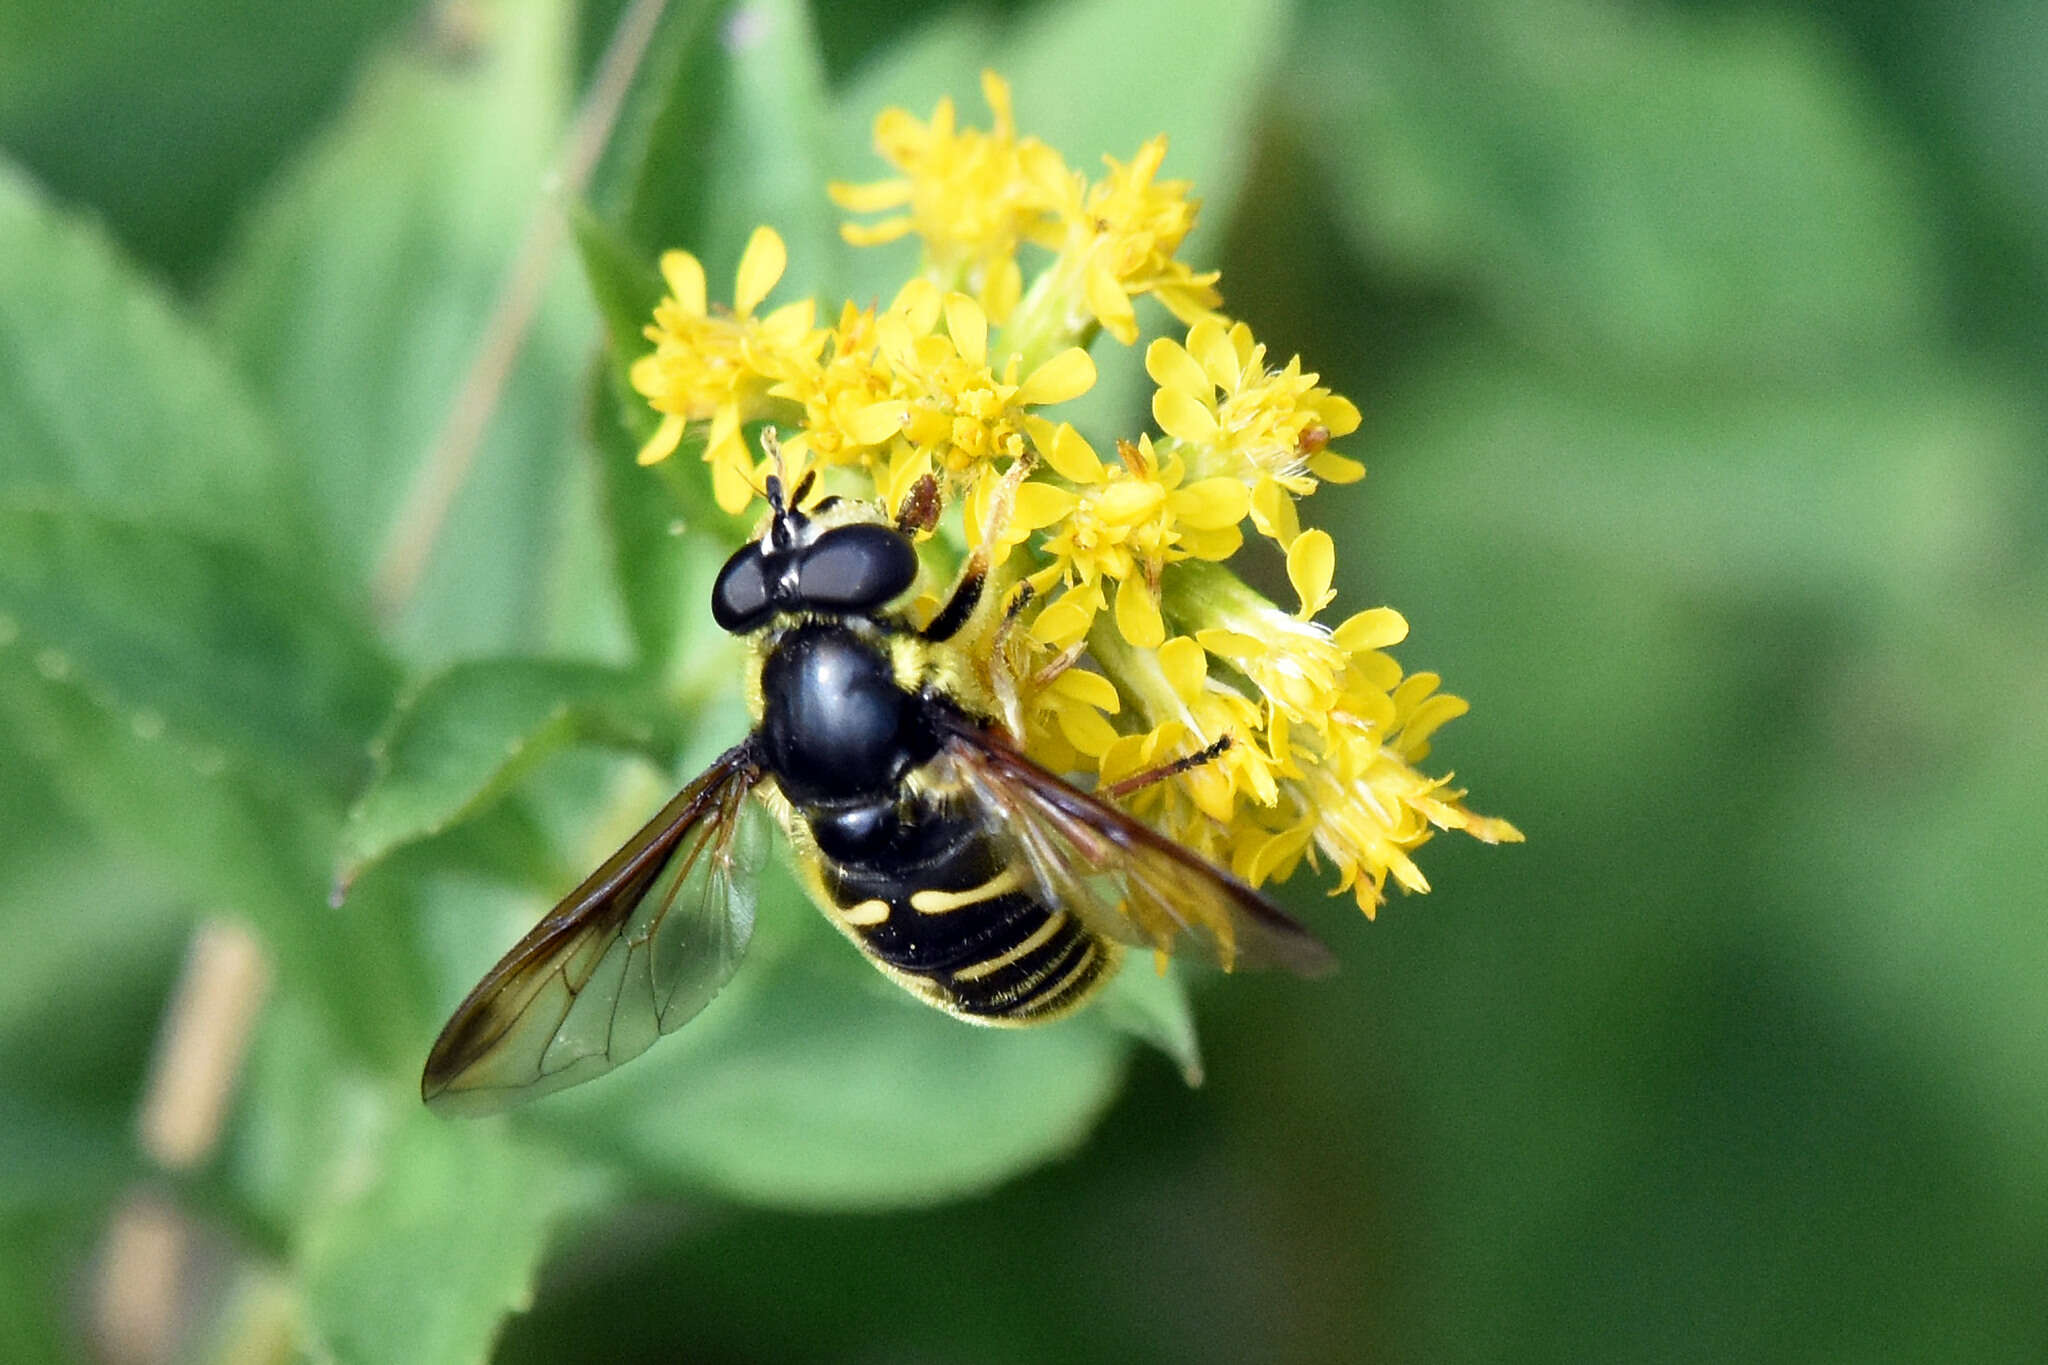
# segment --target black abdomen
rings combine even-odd
[[[969,819],[936,810],[907,816],[889,847],[861,860],[825,860],[822,879],[826,893],[855,940],[874,959],[910,980],[905,984],[937,1006],[970,1019],[993,1023],[1034,1023],[1075,1008],[1102,982],[1114,964],[1116,950],[1059,907],[1045,905],[1023,866],[1001,862],[987,835]]]

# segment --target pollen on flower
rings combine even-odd
[[[838,496],[874,499],[885,512],[934,496],[960,512],[934,532],[933,555],[985,557],[992,600],[1012,603],[968,649],[1001,718],[1040,764],[1119,799],[1139,818],[1255,885],[1283,880],[1309,862],[1372,915],[1389,884],[1426,891],[1415,850],[1441,830],[1499,843],[1522,838],[1512,824],[1470,811],[1461,790],[1423,770],[1436,729],[1467,709],[1429,673],[1406,674],[1388,651],[1407,639],[1408,622],[1389,606],[1342,614],[1337,538],[1301,524],[1300,505],[1324,484],[1358,481],[1365,467],[1335,448],[1360,428],[1360,411],[1294,358],[1275,364],[1247,324],[1224,315],[1216,270],[1196,270],[1178,257],[1198,212],[1189,182],[1164,178],[1167,140],[1154,137],[1091,181],[1039,140],[1018,134],[1008,84],[984,73],[990,128],[962,127],[949,99],[926,119],[889,109],[875,121],[875,145],[896,176],[828,187],[834,202],[865,219],[841,230],[857,246],[915,240],[922,256],[888,304],[844,302],[821,328],[809,298],[760,313],[786,267],[781,238],[760,228],[741,259],[729,307],[710,303],[702,265],[682,250],[662,258],[667,287],[631,381],[662,418],[641,459],[663,460],[687,437],[701,437],[720,506],[742,512],[762,488],[746,428],[776,422],[788,475],[814,467]],[[1142,347],[1154,430],[1085,436],[1066,407],[1096,384],[1095,344]],[[1292,604],[1272,602],[1229,567],[1249,533],[1271,540],[1283,556]],[[1166,780],[1118,787],[1193,754],[1204,758]]]

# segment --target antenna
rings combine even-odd
[[[777,432],[773,426],[765,426],[761,433],[762,449],[774,467],[766,477],[764,491],[771,510],[769,541],[773,548],[788,549],[794,542],[791,505],[785,496],[785,466]]]

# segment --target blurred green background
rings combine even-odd
[[[2048,529],[2042,369],[2048,350],[2048,20],[2026,0],[1864,4],[1200,0],[668,5],[589,189],[583,248],[612,257],[620,297],[593,299],[565,242],[418,583],[379,619],[375,574],[512,273],[621,5],[103,1],[0,11],[0,1359],[1024,1362],[1028,1361],[2048,1360]],[[466,984],[609,837],[740,724],[694,633],[715,535],[665,535],[699,501],[638,470],[600,338],[659,247],[689,244],[722,281],[757,221],[791,240],[789,296],[885,294],[912,257],[839,247],[823,181],[874,178],[873,112],[954,94],[976,124],[983,64],[1014,81],[1020,122],[1085,168],[1162,130],[1206,205],[1188,260],[1221,265],[1228,309],[1361,405],[1367,480],[1304,508],[1341,541],[1339,612],[1390,602],[1414,625],[1399,657],[1474,702],[1431,759],[1530,837],[1513,849],[1440,839],[1419,858],[1437,889],[1364,920],[1302,879],[1286,896],[1344,960],[1337,979],[1197,981],[1206,1086],[1094,1016],[1022,1039],[965,1030],[898,1001],[777,881],[732,999],[618,1077],[507,1120],[452,1124],[420,1113],[411,1088],[433,1029]],[[153,1051],[195,924],[219,916],[255,929],[272,981],[220,1142],[167,1171],[134,1136]],[[182,1268],[154,1314],[114,1249],[150,1208]],[[1099,411],[1134,435],[1144,414],[1131,374],[1106,368]],[[351,825],[382,732],[386,766],[418,780]],[[339,911],[324,896],[343,848],[369,869]]]

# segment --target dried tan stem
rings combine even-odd
[[[667,0],[635,0],[619,20],[550,181],[555,193],[539,206],[526,231],[458,391],[399,508],[372,576],[372,601],[380,618],[388,623],[400,615],[418,587],[452,507],[466,481],[542,299],[553,260],[565,234],[566,222],[555,199],[580,195],[607,140],[667,4]]]

